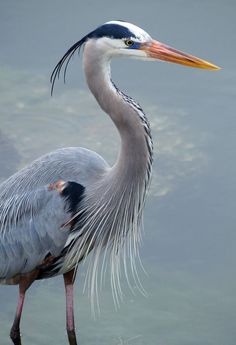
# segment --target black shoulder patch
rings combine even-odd
[[[68,210],[73,214],[77,212],[78,210],[78,206],[81,201],[82,200],[84,195],[85,187],[80,184],[75,182],[70,181],[68,182],[67,182],[65,187],[61,193],[62,197],[64,197],[68,203]]]
[[[120,39],[133,37],[135,36],[134,33],[124,26],[117,24],[111,24],[107,23],[109,24],[103,24],[103,25],[99,27],[88,35],[89,38],[95,38],[108,37],[116,39]]]

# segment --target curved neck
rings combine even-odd
[[[118,130],[121,138],[121,148],[118,159],[114,167],[115,170],[121,172],[122,176],[128,175],[133,179],[134,175],[142,178],[148,167],[150,168],[152,155],[152,145],[149,125],[142,111],[134,101],[120,92],[115,86],[111,80],[110,71],[110,58],[101,52],[99,51],[94,52],[94,46],[91,42],[87,42],[84,51],[84,65],[85,73],[88,85],[91,91],[97,100],[102,109],[108,114],[114,123]],[[127,175],[123,173],[125,169],[127,171]]]

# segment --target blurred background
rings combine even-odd
[[[75,55],[68,69],[66,85],[60,80],[56,85],[53,97],[50,96],[49,77],[56,63],[70,46],[99,25],[111,19],[122,19],[136,24],[146,30],[155,39],[221,66],[222,70],[216,72],[190,69],[177,65],[160,62],[145,62],[133,60],[115,60],[112,65],[112,77],[119,88],[139,102],[151,121],[155,150],[153,178],[146,207],[144,220],[145,230],[141,255],[147,275],[139,274],[149,297],[131,293],[124,282],[125,297],[120,309],[115,310],[109,284],[101,291],[101,314],[93,319],[87,294],[83,294],[85,267],[81,267],[76,286],[76,326],[80,345],[96,345],[203,345],[236,345],[236,317],[235,234],[236,118],[235,114],[236,82],[235,56],[236,6],[235,0],[189,0],[121,1],[31,0],[0,0],[0,181],[4,179],[40,155],[63,146],[82,146],[95,150],[106,158],[111,165],[115,161],[119,139],[110,119],[104,115],[87,89],[82,70],[81,57]],[[64,288],[62,277],[51,280],[36,282],[28,292],[22,320],[22,338],[24,344],[45,345],[66,345]],[[11,344],[8,334],[14,317],[17,299],[17,286],[0,286],[0,344]]]

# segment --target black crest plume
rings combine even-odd
[[[81,40],[77,42],[70,48],[68,50],[60,60],[54,68],[50,78],[51,86],[51,95],[53,94],[54,86],[57,77],[59,80],[59,78],[61,71],[63,65],[65,64],[65,66],[63,74],[64,82],[65,82],[66,73],[68,65],[72,57],[77,50],[78,50],[78,54],[79,53],[82,46],[86,41],[89,37],[89,35],[85,35]]]
[[[127,28],[121,24],[105,23],[96,29],[85,36],[79,41],[72,46],[63,56],[55,67],[51,75],[50,81],[52,85],[51,88],[51,95],[52,95],[56,78],[60,79],[59,78],[62,67],[65,63],[64,74],[63,72],[64,78],[64,83],[67,70],[68,65],[72,57],[77,49],[79,54],[81,48],[86,41],[91,38],[95,38],[96,39],[104,37],[108,37],[114,39],[120,39],[134,37],[135,35]],[[123,23],[124,21],[119,20],[119,22]]]

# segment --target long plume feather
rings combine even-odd
[[[79,53],[81,48],[86,41],[88,39],[89,35],[87,35],[77,42],[71,47],[70,47],[54,68],[50,78],[51,86],[51,96],[53,93],[54,87],[56,79],[57,78],[59,79],[62,67],[65,63],[65,66],[63,74],[63,79],[65,83],[67,68],[69,63],[75,52],[78,51],[78,55]]]

